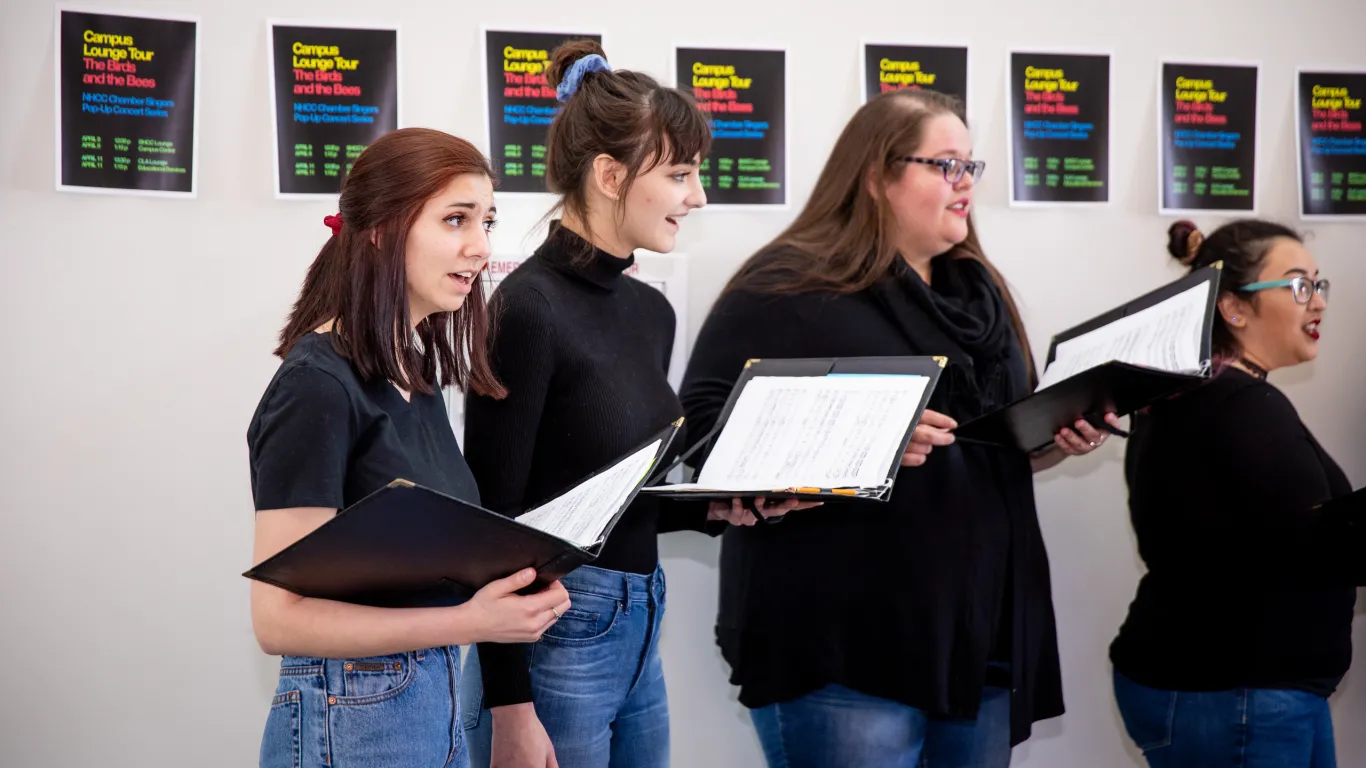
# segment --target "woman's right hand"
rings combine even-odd
[[[916,467],[923,465],[934,447],[951,445],[955,440],[952,430],[957,428],[957,422],[946,415],[926,408],[913,434],[911,440],[901,460],[901,466]]]
[[[525,569],[516,574],[491,582],[481,589],[463,606],[479,630],[479,642],[518,643],[530,643],[538,641],[542,635],[570,606],[569,594],[560,582],[554,582],[541,592],[525,596],[516,594],[518,590],[530,585],[535,577],[535,569]]]
[[[531,703],[526,703],[491,708],[493,723],[490,768],[558,768],[553,746],[543,725],[539,720]]]

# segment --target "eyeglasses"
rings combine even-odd
[[[907,156],[898,159],[910,163],[917,163],[938,166],[942,171],[946,182],[953,184],[959,183],[965,174],[969,175],[975,180],[980,180],[985,167],[985,161],[978,160],[968,161],[955,158],[927,158]]]
[[[1286,287],[1291,288],[1295,302],[1302,305],[1309,303],[1314,293],[1318,293],[1326,304],[1329,297],[1330,282],[1327,278],[1313,279],[1302,276],[1298,276],[1288,279],[1258,282],[1244,286],[1240,290],[1244,292],[1254,292],[1268,289]]]

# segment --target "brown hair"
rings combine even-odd
[[[589,71],[552,121],[548,134],[546,163],[548,188],[561,197],[546,218],[566,210],[588,226],[587,186],[592,175],[594,159],[605,154],[625,165],[626,175],[617,204],[617,217],[622,215],[627,195],[636,177],[660,165],[688,163],[708,152],[712,136],[706,118],[688,92],[663,86],[647,74],[628,70]],[[595,54],[606,58],[602,47],[594,40],[577,40],[560,45],[552,54],[547,73],[549,86],[557,89],[572,65],[582,58]]]
[[[883,93],[868,100],[852,117],[838,139],[805,206],[793,222],[758,254],[741,266],[722,292],[741,290],[766,293],[824,291],[846,294],[865,290],[885,274],[900,256],[890,236],[896,221],[884,194],[869,195],[866,182],[875,172],[882,183],[891,182],[905,172],[906,163],[901,158],[914,154],[921,143],[924,126],[930,118],[950,113],[967,123],[961,101],[935,91],[907,89]],[[1035,373],[1025,328],[1005,280],[985,256],[969,215],[967,238],[949,251],[951,258],[973,259],[984,266],[1003,298],[1026,359],[1031,381]]]
[[[406,128],[385,134],[362,152],[342,185],[340,200],[341,230],[326,241],[310,268],[274,354],[284,358],[299,339],[330,320],[334,321],[331,336],[333,348],[353,364],[363,380],[383,378],[410,392],[432,393],[432,384],[468,386],[478,393],[501,398],[507,394],[490,369],[487,350],[488,318],[481,271],[460,311],[433,313],[412,329],[405,264],[406,236],[426,202],[459,175],[478,174],[496,180],[487,159],[469,142],[434,129]]]
[[[1189,220],[1180,220],[1169,226],[1167,250],[1172,257],[1193,271],[1221,261],[1220,294],[1228,294],[1257,281],[1265,258],[1279,238],[1304,242],[1299,234],[1286,226],[1261,219],[1241,219],[1228,222],[1216,229],[1207,237]],[[1230,359],[1239,356],[1240,349],[1221,313],[1216,312],[1211,337],[1212,352],[1216,358]],[[1248,300],[1255,302],[1258,296],[1254,293]]]

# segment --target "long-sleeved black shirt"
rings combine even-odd
[[[790,700],[833,683],[947,716],[970,717],[976,715],[992,661],[1008,662],[1013,744],[1027,738],[1032,722],[1062,714],[1061,680],[1047,559],[1035,509],[1031,466],[1025,453],[962,442],[935,450],[924,466],[899,470],[890,501],[880,505],[848,505],[835,502],[787,515],[781,524],[728,528],[722,542],[717,640],[743,704],[750,708]],[[946,355],[953,367],[970,358],[912,303],[897,312],[867,291],[841,295],[829,292],[775,295],[733,291],[720,297],[699,334],[682,388],[682,400],[695,435],[711,430],[747,358]],[[955,411],[947,376],[933,394],[929,406],[962,421],[974,415]]]
[[[683,408],[666,377],[677,325],[671,305],[659,291],[624,274],[635,258],[622,259],[588,246],[582,238],[557,223],[536,253],[502,282],[491,300],[493,367],[510,394],[503,401],[472,395],[467,398],[464,448],[486,508],[514,517],[583,480],[587,475],[614,461],[683,415]],[[674,502],[640,494],[618,521],[594,563],[595,567],[642,574],[652,573],[658,563],[657,534],[666,530],[705,529],[706,504]],[[524,644],[479,644],[486,708],[533,701]],[[686,423],[662,461],[671,462],[686,444]]]
[[[1147,567],[1127,617],[1110,649],[1117,671],[1141,684],[1158,689],[1196,691],[1246,687],[1303,689],[1328,696],[1346,672],[1351,660],[1351,626],[1362,553],[1351,548],[1361,537],[1345,527],[1338,533],[1326,531],[1313,507],[1352,490],[1345,475],[1304,426],[1291,402],[1274,386],[1231,367],[1200,388],[1158,405],[1136,418],[1126,457],[1130,512],[1140,554]]]

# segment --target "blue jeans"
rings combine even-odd
[[[939,718],[915,708],[832,684],[796,700],[754,709],[751,713],[769,768],[1007,768],[1011,759],[1008,690],[986,686],[976,720]]]
[[[282,659],[279,683],[265,725],[260,754],[260,768],[299,768],[308,767],[347,768],[468,768],[468,754],[460,725],[459,700],[460,650],[454,646],[378,657],[343,659],[286,656]]]
[[[1239,689],[1211,692],[1180,692],[1155,689],[1140,685],[1114,671],[1114,685],[1117,704],[1129,736],[1142,751],[1150,768],[1336,768],[1332,720],[1327,700],[1315,694],[1292,690],[1268,689]]]
[[[661,567],[649,576],[582,566],[560,580],[570,594],[572,606],[532,647],[529,657],[535,710],[553,745],[560,768],[666,768],[669,763],[669,726],[666,689],[658,647],[660,628],[665,605],[665,580]],[[488,768],[493,724],[489,712],[483,709],[477,654],[470,652],[465,672],[467,684],[462,692],[472,766]]]

